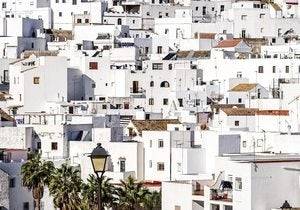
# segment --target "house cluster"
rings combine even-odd
[[[117,184],[130,176],[161,193],[161,210],[260,210],[295,209],[300,208],[300,5],[297,0],[89,0],[0,0],[0,210],[34,210],[32,194],[22,184],[21,167],[27,160],[28,152],[39,152],[43,159],[53,161],[56,166],[66,163],[79,169],[81,177],[85,181],[94,172],[89,155],[100,142],[110,155],[105,176],[112,178],[112,183]],[[43,210],[55,209],[51,197],[46,189],[41,204]]]

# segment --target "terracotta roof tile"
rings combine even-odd
[[[215,37],[216,33],[199,33],[199,39],[215,39]]]
[[[229,40],[224,40],[219,42],[217,46],[213,47],[216,48],[225,48],[234,47],[239,44],[242,40],[243,39],[227,39]]]
[[[143,131],[162,131],[167,130],[167,125],[170,124],[180,124],[179,120],[175,119],[163,119],[159,120],[132,120],[132,122],[135,127],[138,131],[140,133]]]
[[[289,110],[260,110],[255,113],[258,115],[268,115],[283,116],[288,116],[289,114]]]
[[[224,109],[221,109],[226,115],[231,116],[255,116],[255,113],[259,110],[255,108],[222,108]]]
[[[257,84],[253,83],[252,84],[250,83],[251,84],[246,83],[243,83],[239,84],[232,88],[230,91],[239,92],[247,92],[251,90],[257,86]]]

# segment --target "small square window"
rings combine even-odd
[[[98,68],[98,62],[89,62],[89,69],[92,70],[97,70]]]
[[[247,144],[246,140],[245,142],[244,140],[242,143],[243,148],[246,148]]]
[[[164,171],[164,163],[160,162],[158,163],[157,164],[157,171]]]
[[[263,67],[264,66],[259,66],[258,69],[258,73],[263,73],[264,72]]]
[[[59,17],[62,17],[62,12],[60,12],[58,13]]]
[[[238,103],[242,103],[242,98],[238,98]]]
[[[239,126],[239,121],[235,121],[234,125],[235,123],[235,126]]]
[[[56,142],[52,142],[51,145],[51,150],[57,150],[58,148],[58,143]]]
[[[289,66],[286,66],[285,68],[285,72],[288,73],[289,73]]]
[[[149,98],[149,105],[154,105],[154,98]]]
[[[40,84],[40,77],[34,77],[33,80],[33,84]]]
[[[163,105],[168,105],[168,100],[169,99],[165,98],[163,100]]]
[[[92,85],[92,88],[96,88],[96,84],[94,82]]]

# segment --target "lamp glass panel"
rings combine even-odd
[[[93,162],[94,170],[97,172],[101,172],[105,170],[105,164],[104,166],[105,162],[105,158],[103,157],[94,157],[96,158],[92,158],[92,164]]]

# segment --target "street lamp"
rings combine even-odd
[[[89,156],[91,158],[92,166],[93,164],[93,169],[97,177],[98,185],[98,196],[97,194],[98,200],[98,210],[102,210],[103,209],[102,205],[101,196],[101,192],[103,173],[104,175],[105,171],[107,159],[110,155],[108,153],[101,145],[101,143],[99,143],[96,148],[94,148],[92,152]]]

